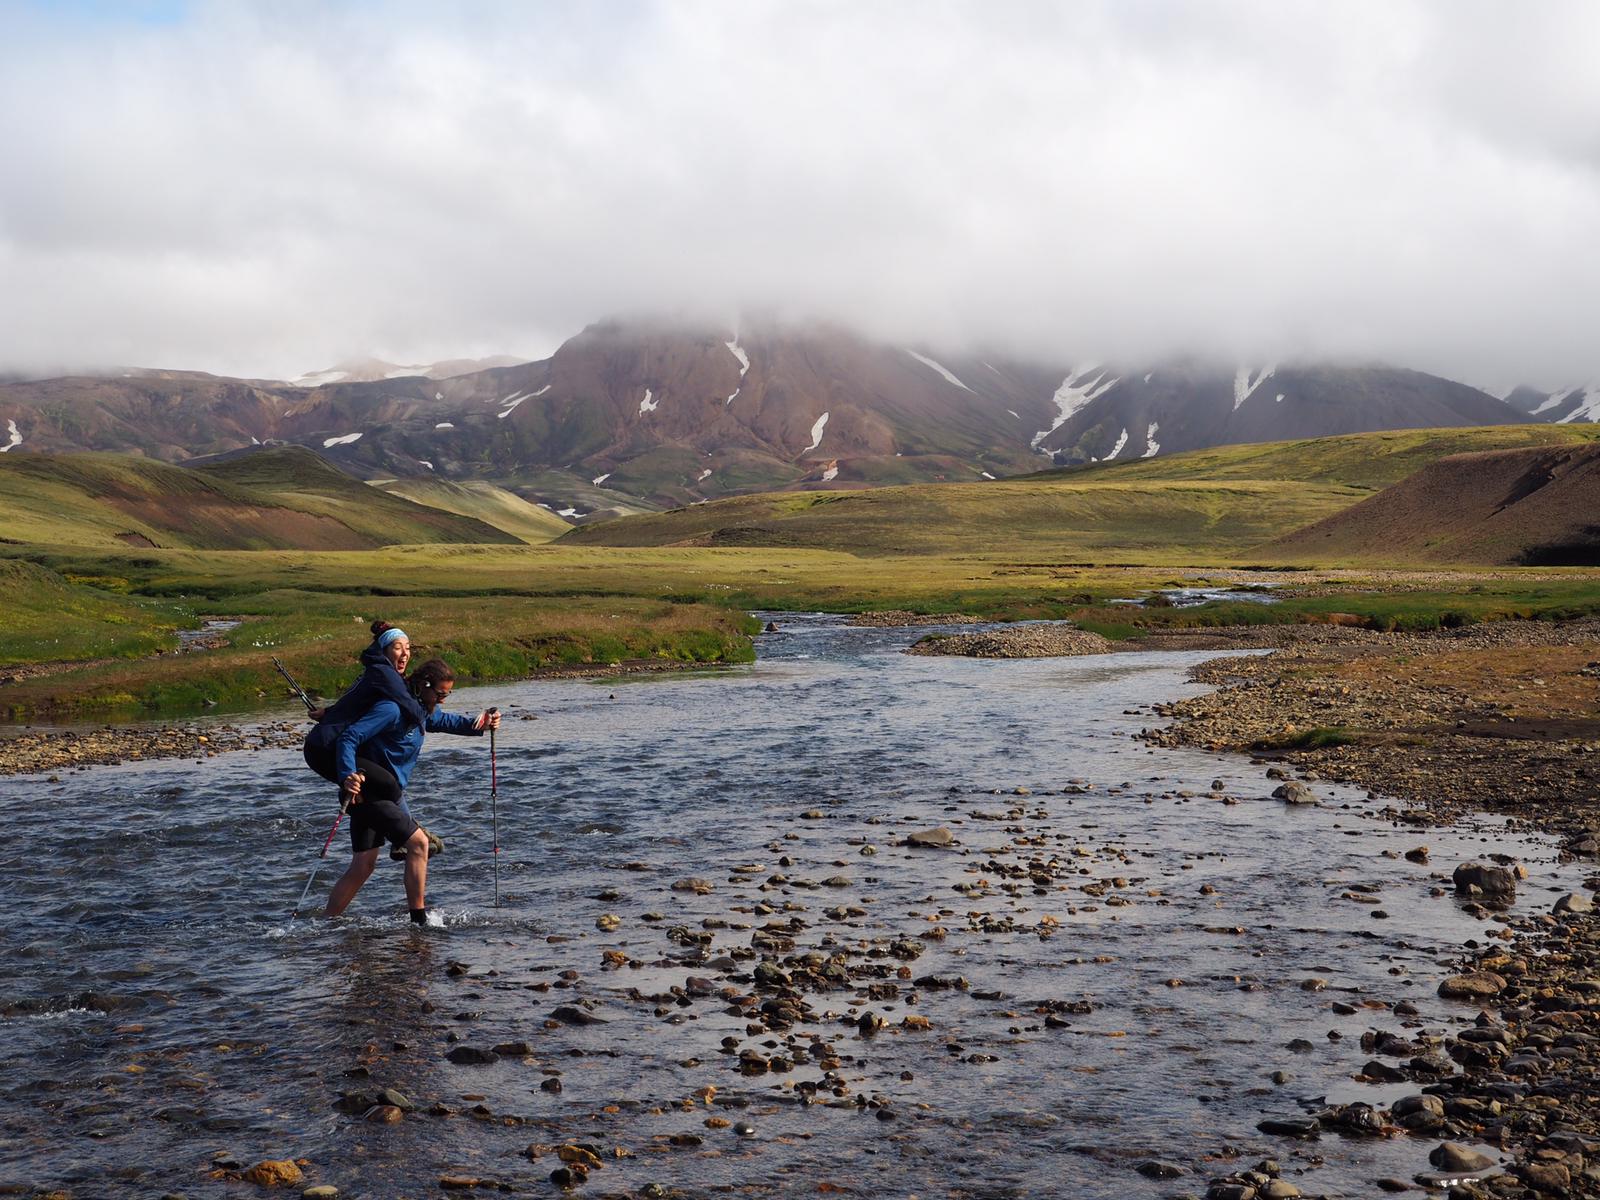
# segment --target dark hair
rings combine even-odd
[[[378,619],[373,621],[370,627],[373,639],[375,640],[388,630],[395,627],[392,623],[382,619]]]
[[[453,670],[443,660],[435,658],[424,662],[407,677],[407,686],[415,697],[424,687],[435,688],[442,683],[454,681],[455,677]]]

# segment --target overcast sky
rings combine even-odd
[[[1299,356],[1374,357],[1486,384],[1583,382],[1600,374],[1600,5],[1326,0],[1027,2],[682,0],[543,3],[0,3],[0,367],[157,364],[281,378],[371,352],[403,363],[499,352],[541,357],[588,322],[610,314],[661,313],[718,319],[753,310],[832,318],[899,341],[998,347],[1058,361],[1205,352],[1248,361]]]

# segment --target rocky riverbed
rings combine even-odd
[[[1266,657],[1215,660],[1196,667],[1193,677],[1219,685],[1218,691],[1157,708],[1177,723],[1143,735],[1154,743],[1257,753],[1277,761],[1285,800],[1305,799],[1323,778],[1352,783],[1400,800],[1393,822],[1419,830],[1475,810],[1503,811],[1560,839],[1567,856],[1582,862],[1600,853],[1600,624],[1585,622],[1560,625],[1508,623],[1437,634],[1298,637]],[[1362,1040],[1363,1075],[1416,1086],[1389,1106],[1343,1105],[1314,1114],[1269,1119],[1263,1127],[1296,1136],[1382,1136],[1395,1129],[1493,1144],[1512,1156],[1511,1172],[1477,1180],[1493,1160],[1454,1148],[1436,1150],[1437,1182],[1455,1196],[1600,1197],[1600,931],[1590,894],[1600,881],[1595,873],[1585,889],[1559,897],[1546,912],[1504,920],[1492,938],[1471,942],[1440,992],[1482,1006],[1474,1026],[1443,1037],[1406,1018]],[[1517,893],[1516,864],[1488,861],[1454,873],[1458,901],[1489,916]],[[1236,1176],[1216,1181],[1208,1197],[1274,1196],[1268,1179]]]
[[[930,635],[921,639],[906,650],[907,654],[931,656],[956,656],[976,658],[1046,658],[1108,653],[1117,647],[1103,636],[1063,623],[1030,623],[979,632],[948,635]]]

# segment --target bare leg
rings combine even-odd
[[[331,889],[324,913],[324,917],[333,917],[342,913],[375,869],[379,852],[375,849],[354,854],[346,871]]]
[[[429,848],[428,838],[425,831],[419,827],[405,844],[406,854],[404,874],[404,884],[409,908],[414,911],[425,907],[425,896]]]

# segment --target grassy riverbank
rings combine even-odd
[[[522,678],[553,670],[616,665],[620,668],[750,662],[755,623],[743,613],[726,607],[622,596],[549,598],[513,595],[372,597],[283,588],[141,601],[74,584],[30,564],[2,564],[17,573],[12,587],[39,588],[56,603],[67,599],[86,615],[60,607],[40,614],[32,636],[8,636],[5,644],[13,678],[0,694],[0,716],[10,720],[182,713],[217,707],[235,710],[277,702],[285,689],[270,660],[278,655],[309,691],[336,697],[356,673],[353,657],[367,641],[366,623],[379,614],[411,631],[419,657],[444,656],[466,681]],[[179,652],[175,629],[198,624],[202,616],[241,619],[215,649]],[[65,639],[47,635],[52,628],[68,633]],[[71,644],[84,653],[62,653]]]
[[[1266,572],[1224,567],[1105,566],[1030,555],[855,556],[836,551],[762,548],[623,548],[562,545],[548,546],[457,545],[403,546],[360,552],[102,550],[78,547],[18,548],[0,562],[0,599],[18,619],[7,623],[0,658],[22,676],[0,692],[0,715],[12,718],[130,711],[177,712],[212,703],[237,708],[281,695],[269,656],[276,653],[318,690],[335,693],[349,678],[351,656],[364,640],[366,622],[379,615],[408,624],[424,653],[444,655],[474,680],[519,677],[554,668],[636,661],[689,664],[749,661],[749,609],[969,613],[999,620],[1071,618],[1116,640],[1159,629],[1312,622],[1390,629],[1429,629],[1504,619],[1558,619],[1600,612],[1600,577],[1586,571]],[[1158,593],[1165,587],[1273,583],[1278,602],[1222,601],[1193,609],[1163,606]],[[177,655],[175,629],[197,626],[202,616],[241,618],[220,649]]]

